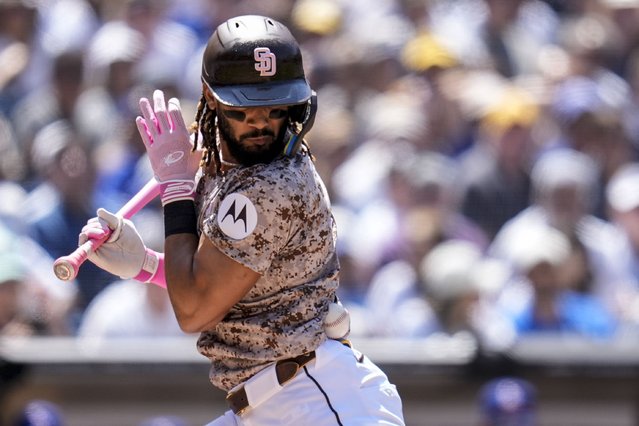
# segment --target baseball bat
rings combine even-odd
[[[81,245],[70,254],[56,259],[53,265],[54,272],[57,278],[66,281],[74,279],[77,275],[80,267],[84,261],[88,258],[89,253],[97,249],[107,238],[100,240],[94,240],[90,239]],[[116,213],[126,219],[129,219],[158,195],[160,192],[160,184],[152,177],[138,193],[137,193]]]

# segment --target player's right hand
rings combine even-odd
[[[178,98],[171,98],[168,103],[168,112],[163,91],[155,90],[153,94],[153,107],[147,98],[141,98],[139,102],[142,117],[138,116],[136,120],[137,128],[144,144],[156,179],[161,185],[161,198],[163,205],[177,200],[193,200],[195,191],[195,176],[199,167],[202,156],[202,150],[193,151],[193,145],[182,114]]]
[[[108,239],[94,251],[89,253],[88,259],[100,268],[124,279],[136,277],[141,271],[144,265],[147,252],[144,242],[132,222],[114,214],[100,207],[97,212],[97,217],[90,219],[79,234],[78,245],[81,245],[89,239],[98,240]]]

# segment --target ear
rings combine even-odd
[[[204,96],[207,103],[208,108],[211,110],[215,110],[216,106],[216,102],[215,98],[206,84],[202,83],[202,87]]]

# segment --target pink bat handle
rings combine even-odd
[[[94,240],[90,239],[80,246],[72,253],[66,256],[62,256],[55,261],[53,266],[56,277],[65,281],[71,280],[76,277],[80,267],[84,261],[88,258],[89,253],[97,249],[109,237],[107,236],[101,240]],[[143,188],[130,199],[117,213],[128,220],[152,200],[160,194],[160,184],[153,178],[145,184]]]

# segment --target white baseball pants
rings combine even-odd
[[[253,391],[256,387],[250,392],[258,403],[256,407],[251,401],[251,407],[239,416],[230,410],[206,426],[263,426],[302,425],[327,426],[404,425],[401,400],[395,386],[389,382],[386,376],[375,364],[355,350],[337,341],[329,339],[316,350],[316,358],[299,371],[293,379],[281,386],[277,382],[268,389],[259,384],[260,396]],[[274,367],[270,366],[258,374],[262,376],[262,383],[270,381],[265,376],[274,375]],[[253,377],[246,382],[247,389],[252,386]]]

